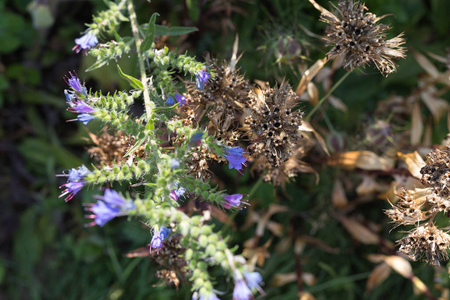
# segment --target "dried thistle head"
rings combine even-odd
[[[400,199],[392,208],[385,211],[385,212],[391,220],[396,223],[396,227],[400,225],[412,225],[417,224],[421,221],[426,220],[429,216],[429,214],[421,209],[423,202],[419,196],[418,198],[413,190],[407,190],[403,187],[400,192],[396,194]]]
[[[420,171],[422,175],[421,182],[425,185],[430,187],[434,189],[435,193],[442,198],[447,199],[450,197],[450,149],[448,146],[446,150],[441,150],[437,149],[432,151],[427,155],[427,159],[426,164]]]
[[[374,13],[366,12],[367,7],[359,1],[347,0],[340,0],[334,14],[322,8],[321,20],[329,24],[326,33],[327,46],[332,45],[333,47],[327,54],[327,59],[334,59],[338,57],[344,57],[344,68],[348,70],[352,70],[359,67],[364,67],[371,62],[375,64],[379,71],[386,76],[395,71],[396,66],[392,59],[405,58],[405,48],[400,46],[405,43],[402,33],[393,39],[386,40],[386,32],[390,27],[387,25],[377,23],[386,16],[377,17]]]
[[[262,154],[272,166],[279,167],[293,155],[295,150],[299,147],[300,141],[303,137],[297,128],[302,124],[303,111],[293,109],[298,102],[299,98],[288,83],[284,82],[278,87],[272,88],[268,86],[253,89],[250,93],[250,99],[248,109],[248,115],[245,119],[245,123],[249,127],[250,143],[249,150],[253,152],[253,157],[257,157]]]
[[[415,261],[422,257],[429,263],[438,266],[440,265],[440,261],[448,259],[447,249],[450,243],[450,235],[437,228],[432,224],[426,224],[428,225],[418,227],[411,231],[407,235],[397,242],[400,246],[399,250],[407,255],[411,260]]]
[[[145,157],[145,143],[136,149],[130,157],[125,158],[124,156],[128,151],[135,143],[135,138],[127,135],[124,135],[122,131],[118,131],[113,135],[108,132],[106,127],[105,130],[101,135],[96,135],[89,132],[89,135],[95,146],[91,147],[87,150],[90,155],[99,162],[100,165],[112,166],[115,162],[119,164],[126,161],[131,158],[137,157],[141,158]]]
[[[207,127],[211,135],[215,135],[218,140],[230,146],[235,145],[236,140],[240,138],[240,132],[237,130],[240,126],[240,119],[243,113],[245,105],[248,100],[248,94],[250,90],[250,84],[238,71],[234,66],[229,64],[224,61],[220,63],[215,59],[206,57],[206,61],[214,71],[215,75],[206,82],[203,90],[197,89],[194,85],[188,88],[188,92],[186,95],[190,102],[199,107],[197,113],[200,115],[199,120],[206,113],[209,121]]]

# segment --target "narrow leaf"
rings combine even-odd
[[[124,74],[121,69],[119,65],[117,65],[118,70],[120,75],[129,82],[132,87],[138,89],[143,90],[143,84],[137,79],[129,75]]]
[[[160,15],[157,13],[153,13],[148,24],[148,28],[144,39],[141,45],[140,46],[140,51],[143,52],[144,52],[151,48],[154,39],[155,33],[155,27],[156,17]]]

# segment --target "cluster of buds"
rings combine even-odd
[[[412,260],[416,260],[421,258],[434,265],[440,265],[440,261],[448,259],[447,250],[450,245],[450,236],[441,229],[437,228],[433,222],[435,216],[441,212],[448,213],[450,206],[449,192],[447,185],[450,174],[450,148],[448,147],[444,150],[437,149],[430,152],[427,156],[426,165],[421,168],[420,172],[422,175],[421,181],[425,187],[412,190],[402,189],[398,194],[400,200],[390,209],[386,211],[387,216],[396,223],[396,226],[403,225],[415,225],[414,229],[410,231],[407,235],[397,242],[400,246],[400,251],[404,253]]]

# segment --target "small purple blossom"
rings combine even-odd
[[[85,177],[87,175],[91,173],[87,167],[83,165],[76,169],[74,168],[70,169],[68,174],[59,174],[55,176],[60,177],[68,177],[68,182],[72,182],[79,181]]]
[[[180,164],[179,160],[178,160],[174,158],[172,158],[170,162],[170,169],[172,170],[177,169],[180,165]]]
[[[203,71],[199,71],[195,76],[196,76],[196,85],[198,89],[203,90],[204,88],[204,83],[206,83],[210,77],[210,74],[207,72]]]
[[[243,204],[247,204],[246,202],[242,202],[243,195],[241,194],[234,194],[230,195],[225,195],[223,204],[226,209],[228,209],[231,207],[240,207],[242,203]]]
[[[96,111],[95,110],[95,109],[87,104],[83,101],[81,100],[77,100],[79,101],[73,101],[68,104],[72,106],[69,110],[70,112],[79,113],[81,114],[77,116],[77,119],[73,119],[68,121],[75,121],[77,120],[86,125],[93,119],[96,118],[91,114]]]
[[[87,125],[93,118],[94,120],[94,116],[93,116],[89,114],[81,114],[79,115],[78,115],[76,120],[77,120],[85,125]],[[68,120],[71,121],[73,120]]]
[[[89,208],[85,209],[94,213],[85,217],[92,219],[96,219],[93,222],[86,225],[91,226],[98,225],[102,227],[109,221],[118,216],[126,215],[128,211],[134,209],[135,205],[131,201],[127,201],[117,192],[106,188],[104,196],[98,196],[99,201],[95,204],[88,204]]]
[[[66,77],[66,81],[69,86],[75,91],[85,96],[87,96],[87,90],[85,86],[81,84],[81,83],[78,77],[70,72],[69,71],[70,78]],[[67,99],[67,94],[65,90],[66,97]]]
[[[235,168],[238,171],[242,169],[242,164],[246,162],[246,158],[243,155],[243,153],[244,149],[240,147],[236,146],[238,147],[227,148],[224,157],[228,160],[229,164],[229,169]]]
[[[201,141],[203,137],[203,132],[198,132],[194,134],[193,134],[190,141],[190,145],[192,145],[197,146],[197,147],[201,145]]]
[[[171,229],[167,228],[162,226],[161,229],[157,230],[155,230],[153,237],[151,241],[150,250],[150,252],[152,248],[157,250],[157,253],[159,253],[159,251],[163,246],[163,242],[168,236],[171,231]]]
[[[180,106],[185,105],[188,103],[186,102],[187,98],[186,97],[176,93],[174,97],[170,96],[168,98],[166,101],[166,104],[171,105],[175,104],[176,101],[179,105]]]
[[[82,49],[85,54],[87,50],[92,48],[98,44],[98,39],[96,35],[91,31],[93,30],[89,30],[86,34],[79,38],[75,39],[75,41],[76,45],[74,46],[72,50],[77,52],[78,54]]]
[[[85,183],[85,182],[81,180],[82,181],[72,182],[68,182],[65,184],[63,184],[60,188],[64,187],[66,188],[63,192],[59,197],[60,198],[68,194],[68,195],[65,199],[66,202],[70,201],[81,189]]]
[[[185,188],[181,187],[180,187],[172,190],[171,191],[169,195],[169,196],[172,200],[177,201],[179,198],[180,197],[185,194],[186,190]],[[176,186],[178,187],[178,185]]]
[[[238,280],[235,285],[235,287],[233,291],[233,300],[248,300],[252,299],[252,293],[248,286],[247,285],[244,280]]]
[[[262,281],[262,277],[260,273],[256,272],[243,272],[244,277],[250,289],[256,288],[260,288],[260,284]]]

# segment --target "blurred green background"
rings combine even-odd
[[[92,58],[73,52],[74,41],[91,21],[91,15],[106,7],[102,1],[10,0],[0,2],[0,204],[0,299],[190,299],[189,283],[184,283],[177,289],[165,285],[154,276],[158,267],[147,258],[125,258],[123,254],[149,243],[149,230],[136,220],[119,219],[108,223],[104,228],[94,227],[86,228],[82,202],[91,202],[95,189],[86,189],[68,204],[58,197],[60,193],[58,186],[65,182],[54,176],[66,169],[90,163],[84,126],[67,120],[73,118],[73,114],[67,112],[63,91],[66,87],[64,80],[69,71],[75,71],[90,89],[108,91],[128,88],[125,82],[114,75],[115,65],[88,74],[83,71],[93,62]],[[394,272],[373,291],[365,293],[366,281],[375,265],[366,259],[368,254],[384,252],[379,245],[366,245],[356,242],[334,217],[330,202],[334,177],[344,174],[335,167],[314,163],[314,157],[306,157],[308,161],[319,167],[320,183],[316,185],[314,175],[300,174],[296,181],[287,185],[286,193],[267,184],[259,185],[250,201],[255,211],[265,212],[273,202],[289,207],[289,212],[275,215],[270,219],[282,225],[284,235],[306,234],[324,242],[337,252],[330,253],[318,247],[306,246],[300,258],[295,256],[293,245],[281,249],[275,245],[284,238],[273,236],[267,230],[258,242],[260,246],[270,240],[264,267],[258,269],[264,277],[266,295],[257,299],[298,299],[298,284],[294,281],[281,285],[276,284],[276,275],[302,270],[315,276],[315,284],[302,286],[317,299],[428,299],[423,295],[414,294],[411,282]],[[318,21],[319,13],[306,0],[258,0],[226,1],[176,0],[158,1],[135,1],[140,22],[146,22],[155,10],[161,15],[156,22],[177,26],[196,26],[200,31],[178,39],[167,40],[168,45],[201,58],[206,51],[219,58],[230,58],[237,33],[239,38],[239,51],[244,53],[238,64],[249,81],[261,80],[273,83],[286,79],[296,88],[301,76],[299,65],[311,65],[325,54],[321,35],[326,25]],[[350,150],[357,148],[359,134],[367,120],[373,120],[373,112],[378,102],[393,94],[405,96],[417,85],[418,75],[424,71],[408,51],[408,58],[399,62],[398,72],[384,79],[374,68],[367,68],[364,73],[354,72],[334,93],[349,107],[346,113],[331,109],[327,109],[329,121],[336,131],[346,133]],[[367,0],[366,5],[377,15],[392,14],[383,21],[392,26],[391,36],[404,32],[408,48],[444,55],[450,44],[450,4],[448,0]],[[394,241],[403,235],[396,232],[388,233],[392,226],[381,210],[388,208],[387,202],[376,200],[359,206],[354,214],[381,226],[383,238]],[[235,217],[235,226],[225,228],[224,232],[232,237],[230,244],[243,247],[243,243],[254,235],[256,224],[244,225],[249,222],[246,210]],[[441,287],[449,288],[448,273],[436,277],[434,268],[421,262],[412,263],[415,272],[436,297],[442,294],[433,284],[438,278]],[[236,179],[233,173],[224,171],[222,179],[228,190],[249,194],[258,179],[248,175]],[[433,143],[440,143],[447,133],[446,118],[433,125],[432,137]],[[217,289],[226,293],[222,299],[230,299],[232,283],[221,280],[221,272],[217,271]],[[132,54],[120,62],[132,73],[135,69]],[[328,1],[317,1],[323,6],[331,9]],[[343,173],[357,181],[358,174]],[[338,69],[336,79],[346,72]],[[311,106],[305,102],[304,111],[310,110]],[[325,127],[325,122],[319,118],[318,123]],[[90,124],[92,132],[99,129]]]

